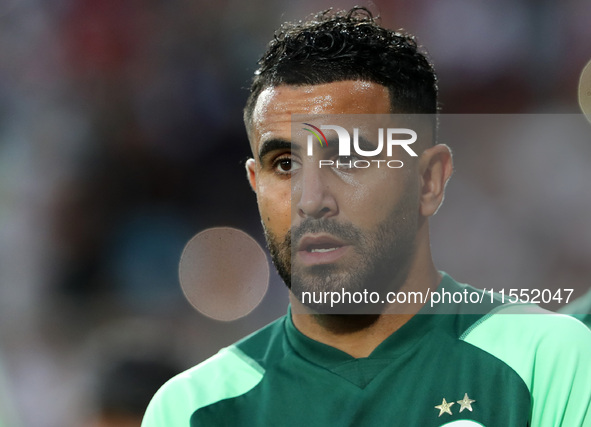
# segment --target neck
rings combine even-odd
[[[362,314],[350,315],[320,314],[303,305],[294,295],[290,293],[290,301],[292,305],[292,317],[294,324],[299,331],[310,338],[338,349],[356,358],[368,357],[375,348],[412,318],[421,309],[422,305],[418,300],[416,303],[396,304],[387,305],[381,314]],[[416,257],[415,262],[411,265],[408,276],[397,292],[426,292],[429,288],[434,291],[442,278],[434,267],[428,246],[422,249],[427,251],[428,256]]]

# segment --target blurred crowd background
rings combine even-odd
[[[49,427],[131,425],[154,389],[166,378],[197,363],[285,312],[287,301],[284,287],[273,273],[264,302],[247,317],[231,323],[218,322],[195,312],[183,297],[177,280],[178,262],[185,243],[198,232],[212,226],[236,226],[263,242],[254,194],[247,185],[243,164],[249,153],[241,112],[256,63],[278,24],[330,7],[349,8],[358,1],[205,0],[3,0],[0,4],[0,426]],[[568,128],[550,141],[535,133],[535,124],[571,114],[559,123],[584,123],[576,101],[580,71],[591,58],[591,6],[587,0],[376,0],[368,4],[388,28],[403,28],[415,34],[429,52],[439,75],[442,111],[451,114],[531,114],[522,131],[530,141],[488,138],[450,141],[456,160],[456,173],[449,186],[445,204],[433,221],[433,246],[437,265],[459,280],[478,286],[576,288],[576,297],[588,290],[591,273],[591,190],[591,127],[571,138]]]

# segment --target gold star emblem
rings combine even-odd
[[[468,409],[469,411],[473,411],[471,404],[476,401],[474,400],[469,398],[466,392],[462,400],[457,401],[461,406],[459,412],[461,413],[464,409]]]
[[[450,409],[453,404],[454,406],[454,402],[449,402],[451,403],[446,402],[446,401],[444,397],[441,405],[439,405],[435,406],[435,408],[440,410],[438,417],[439,417],[444,413],[448,413],[448,414],[452,415],[451,409]]]

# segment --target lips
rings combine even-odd
[[[322,234],[318,235],[307,235],[302,238],[298,246],[297,256],[304,265],[313,265],[334,263],[344,256],[350,247],[348,244],[328,234]]]

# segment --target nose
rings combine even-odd
[[[292,196],[296,196],[297,206],[297,214],[302,218],[311,218],[318,219],[333,216],[338,213],[338,204],[334,192],[334,188],[331,188],[330,182],[329,171],[321,169],[317,164],[304,167],[297,181],[292,189]]]

